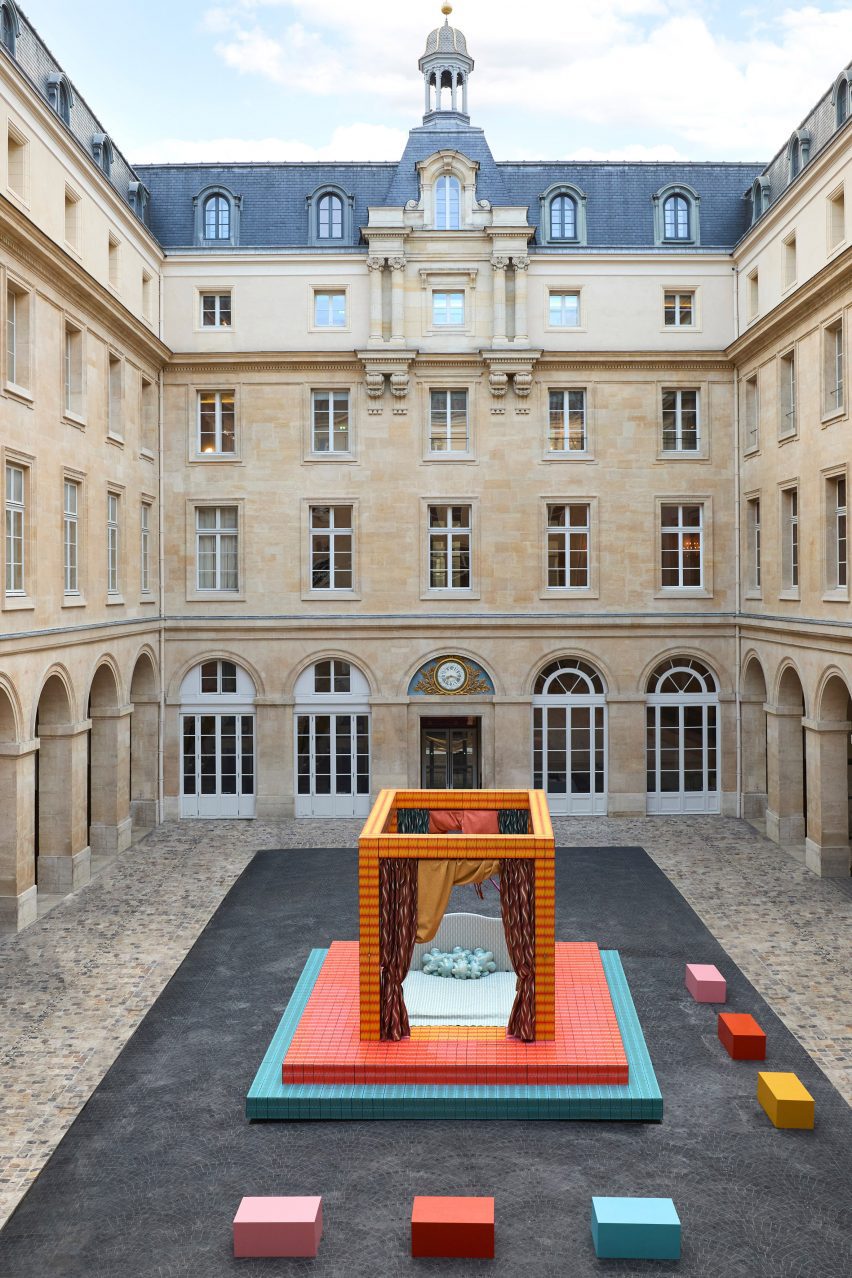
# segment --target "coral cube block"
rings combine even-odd
[[[814,1099],[794,1073],[788,1072],[758,1072],[757,1099],[776,1128],[789,1129],[814,1129],[815,1104]]]
[[[672,1200],[667,1198],[619,1197],[592,1197],[591,1229],[597,1258],[611,1258],[673,1260],[679,1259],[681,1247],[681,1224]]]
[[[494,1197],[440,1197],[418,1196],[414,1199],[411,1223],[411,1253],[413,1257],[469,1258],[494,1259]]]
[[[720,1013],[718,1017],[718,1037],[732,1058],[744,1060],[764,1060],[766,1053],[766,1034],[750,1014],[736,1013]]]
[[[714,965],[696,964],[686,964],[685,985],[696,1001],[709,1003],[726,1001],[726,980]]]
[[[234,1256],[243,1258],[276,1257],[316,1257],[323,1228],[321,1196],[305,1197],[243,1197],[233,1222]]]

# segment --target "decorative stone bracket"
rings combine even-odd
[[[480,352],[489,369],[488,381],[492,397],[491,413],[496,414],[505,413],[505,399],[511,377],[516,399],[515,410],[518,414],[529,414],[529,398],[532,388],[534,367],[542,351],[525,350],[516,354],[502,349]]]
[[[409,368],[416,355],[416,351],[396,350],[392,351],[361,351],[356,353],[364,368],[368,415],[375,415],[383,412],[385,383],[387,377],[393,399],[393,414],[398,415],[406,414],[408,407],[407,399],[410,382]]]

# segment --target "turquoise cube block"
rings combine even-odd
[[[669,1198],[619,1197],[592,1197],[591,1229],[597,1258],[676,1260],[680,1258],[681,1244],[681,1224],[673,1201]]]

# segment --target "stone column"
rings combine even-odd
[[[781,844],[790,845],[801,844],[804,839],[802,710],[798,707],[766,705],[764,707],[767,717],[767,789],[766,832],[768,837]]]
[[[382,285],[384,265],[384,259],[379,257],[367,257],[367,265],[370,275],[370,328],[369,345],[379,345],[383,343],[383,312]]]
[[[527,274],[529,263],[529,257],[519,257],[514,259],[515,285],[515,310],[514,343],[520,345],[527,345],[529,340],[528,333],[527,294]]]
[[[495,729],[495,785],[527,789],[532,786],[532,714],[530,698],[516,700],[494,701]]]
[[[765,815],[767,804],[766,716],[763,697],[742,697],[741,702],[741,729],[743,816],[747,819],[762,819]]]
[[[87,837],[87,785],[88,739],[91,720],[76,723],[40,725],[39,730],[38,848],[37,877],[39,889],[48,894],[66,894],[88,883],[90,876],[90,850]]]
[[[492,346],[497,347],[502,347],[508,344],[506,329],[506,271],[508,264],[508,258],[496,256],[491,259],[491,263],[493,270],[493,323]]]
[[[35,763],[38,740],[0,743],[0,890],[0,934],[19,930],[35,920],[37,915],[37,890],[35,886],[34,834],[35,830],[34,798],[35,794]]]
[[[407,704],[380,700],[374,698],[371,703],[371,792],[374,796],[381,788],[407,788],[410,783],[409,771],[407,725],[408,717]],[[419,771],[419,754],[417,765]]]
[[[133,704],[133,712],[130,727],[130,811],[133,825],[147,830],[159,824],[158,785],[159,735],[159,699],[154,696],[135,696]]]
[[[852,724],[843,721],[805,719],[807,783],[807,836],[805,842],[805,856],[807,867],[818,875],[849,878],[850,864],[847,760],[847,743]]]
[[[257,699],[255,703],[256,759],[255,764],[256,812],[258,817],[273,819],[294,816],[295,777],[294,758],[294,709],[292,701]]]
[[[607,696],[608,784],[608,815],[630,817],[645,816],[647,804],[645,699],[639,694],[621,696]]]
[[[132,705],[92,709],[91,717],[90,766],[90,839],[93,856],[122,852],[131,844],[130,793],[130,719],[133,709]]]
[[[406,259],[400,255],[389,259],[392,277],[391,312],[391,340],[394,345],[405,346],[405,275]]]

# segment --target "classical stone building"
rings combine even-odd
[[[544,785],[555,812],[569,814],[744,813],[823,873],[848,874],[852,661],[846,541],[848,398],[843,379],[851,261],[844,194],[851,158],[846,71],[771,163],[499,163],[467,112],[472,60],[461,32],[445,23],[430,34],[420,62],[426,111],[398,163],[129,165],[12,0],[2,0],[0,227],[4,332],[0,411],[5,536],[0,682],[0,921],[15,928],[34,918],[37,891],[66,891],[86,880],[91,857],[124,849],[136,824],[176,817],[363,815],[381,785]]]

